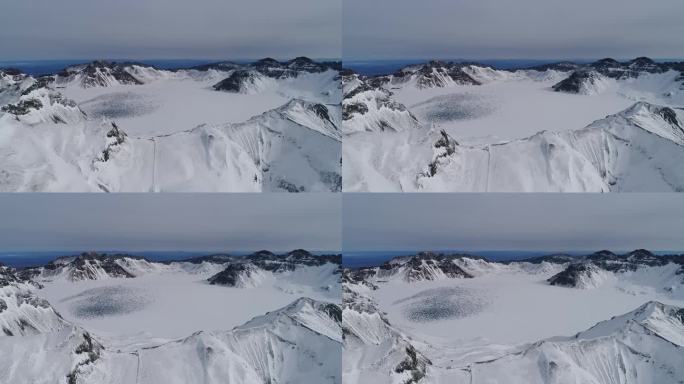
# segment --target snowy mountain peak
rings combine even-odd
[[[552,89],[557,92],[576,93],[574,94],[590,95],[597,94],[603,91],[608,85],[608,81],[603,75],[596,71],[595,70],[575,70],[569,77],[552,86]]]
[[[470,377],[478,378],[477,383],[501,382],[522,383],[566,383],[575,382],[604,384],[621,383],[662,383],[679,384],[684,374],[684,367],[681,349],[684,344],[684,324],[682,320],[684,309],[650,301],[633,311],[602,322],[572,337],[555,337],[534,343],[523,351],[506,355],[502,357],[473,364],[468,371]]]
[[[450,87],[457,85],[480,85],[481,83],[476,80],[463,70],[463,64],[448,63],[437,61],[431,61],[423,65],[408,67],[395,74],[395,76],[403,75],[404,78],[408,74],[410,76],[402,81],[410,80],[415,81],[416,87],[420,89],[437,87],[438,88]]]
[[[338,305],[331,303],[318,301],[307,297],[301,297],[290,304],[275,311],[269,312],[264,315],[255,318],[237,328],[243,330],[257,327],[270,326],[279,322],[294,323],[305,327],[323,335],[325,335],[336,341],[341,342],[341,336],[342,310]]]
[[[627,253],[619,255],[609,251],[602,251],[591,254],[585,257],[578,257],[573,261],[562,271],[547,279],[548,284],[553,285],[584,289],[599,287],[607,281],[614,280],[622,274],[629,273],[637,280],[643,273],[643,278],[649,281],[648,272],[649,268],[654,267],[661,268],[662,277],[647,284],[652,284],[659,289],[672,293],[677,290],[678,286],[684,284],[684,280],[677,276],[684,273],[684,255],[668,255],[658,256],[645,249],[638,249]]]
[[[596,61],[590,64],[590,66],[599,68],[603,67],[607,68],[611,68],[620,66],[620,62],[612,58],[604,58]]]
[[[14,270],[6,267],[0,267],[0,332],[0,338],[4,336],[16,336],[33,335],[58,330],[67,325],[66,321],[62,318],[46,300],[35,295],[33,291],[35,287],[32,283],[28,283],[16,275]]]
[[[55,278],[64,279],[68,281],[95,280],[113,278],[135,278],[138,274],[154,269],[152,263],[141,257],[124,254],[106,254],[94,252],[85,252],[75,256],[68,256],[60,257],[41,267],[33,267],[25,269],[19,272],[19,276],[25,280],[44,279],[50,280]]]
[[[684,124],[676,111],[672,108],[655,105],[644,101],[639,101],[626,110],[621,113],[624,116],[628,118],[637,119],[642,116],[654,116],[658,117],[671,126],[678,128],[679,131],[684,131]]]
[[[638,308],[625,314],[599,323],[587,330],[579,333],[574,337],[578,339],[588,339],[608,336],[620,332],[628,332],[631,325],[636,324],[677,345],[684,347],[684,308],[664,304],[657,301],[649,301]]]
[[[213,285],[220,285],[238,288],[248,288],[258,286],[261,281],[265,278],[265,272],[256,266],[248,263],[229,263],[224,270],[210,277],[207,281]]]
[[[76,82],[83,88],[101,87],[105,87],[113,85],[140,85],[144,83],[129,72],[133,65],[149,67],[143,64],[129,63],[119,63],[108,61],[100,60],[85,64],[71,66],[56,75],[56,82],[62,84]]]
[[[233,71],[228,77],[213,85],[214,90],[236,93],[256,93],[267,87],[269,83],[264,77],[264,76],[257,72],[252,70],[243,69],[239,69]]]
[[[383,279],[388,278],[398,277],[407,282],[456,278],[472,278],[473,276],[460,267],[455,261],[461,259],[465,255],[447,255],[431,252],[421,252],[415,255],[395,257],[378,267],[366,267],[351,271],[347,271],[345,277],[346,281],[362,283],[371,278]]]
[[[241,258],[236,258],[226,261],[224,270],[210,277],[207,281],[211,284],[239,288],[250,288],[258,286],[266,279],[273,274],[279,274],[292,272],[300,268],[309,267],[322,267],[328,264],[336,265],[337,269],[341,263],[341,255],[315,255],[305,250],[299,249],[283,255],[278,255],[269,251],[259,251]]]

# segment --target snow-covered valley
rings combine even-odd
[[[302,249],[281,255],[263,251],[246,256],[213,255],[176,262],[154,262],[127,255],[84,254],[77,256],[60,258],[44,266],[17,270],[0,266],[0,351],[15,358],[0,361],[0,381],[42,383],[178,383],[195,382],[218,383],[263,383],[267,382],[340,383],[342,345],[340,295],[340,255],[314,255]]]
[[[513,262],[494,262],[468,255],[443,255],[428,253],[394,259],[379,267],[345,270],[343,289],[343,326],[345,337],[343,376],[345,383],[492,383],[496,382],[519,383],[679,383],[684,376],[684,315],[684,261],[681,256],[660,257],[642,249],[623,256],[604,251],[583,257],[558,255]]]
[[[479,64],[434,62],[408,66],[391,75],[365,76],[348,71],[344,72],[343,124],[344,142],[343,190],[353,192],[425,191],[442,192],[489,192],[506,191],[539,192],[680,191],[684,188],[682,171],[675,164],[658,158],[658,154],[665,152],[668,158],[681,159],[684,133],[684,75],[682,63],[655,63],[646,57],[621,63],[607,58],[590,64],[560,63],[520,70],[499,70]]]
[[[0,70],[0,191],[219,191],[266,192],[339,191],[341,187],[341,135],[339,63],[329,62],[317,63],[303,56],[286,62],[264,59],[251,64],[217,63],[187,69],[165,70],[134,63],[97,62],[69,67],[60,73],[36,78],[14,70]]]

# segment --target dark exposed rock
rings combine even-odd
[[[432,177],[436,175],[439,167],[445,159],[454,154],[457,146],[459,145],[457,141],[450,137],[444,130],[440,130],[440,138],[435,142],[434,147],[440,151],[436,154],[432,161],[428,165],[428,169],[427,176]]]
[[[570,287],[577,287],[580,280],[583,276],[591,277],[595,270],[593,268],[589,263],[576,263],[575,264],[571,264],[564,270],[548,279],[547,282],[551,285]]]
[[[74,352],[78,355],[86,355],[86,358],[78,363],[66,376],[68,384],[78,384],[78,375],[82,373],[84,367],[97,361],[101,356],[101,351],[105,348],[100,344],[94,340],[88,332],[84,331],[81,335],[83,339],[82,343],[78,345]]]
[[[42,102],[38,99],[32,98],[30,99],[22,100],[15,104],[10,104],[3,106],[0,110],[12,114],[16,116],[26,115],[32,110],[37,110],[43,107]]]
[[[667,122],[671,125],[674,126],[678,127],[681,129],[683,128],[677,116],[676,112],[672,109],[668,107],[660,107],[662,108],[658,108],[657,113]]]
[[[304,186],[298,186],[286,180],[280,179],[278,182],[278,188],[291,193],[296,193],[305,192],[305,189],[306,190]]]
[[[212,276],[208,280],[208,282],[213,285],[223,285],[231,287],[236,287],[240,281],[243,276],[247,278],[251,276],[254,270],[246,264],[242,263],[237,264],[228,264],[226,268],[222,271]]]
[[[107,132],[106,137],[112,139],[107,145],[103,151],[100,159],[103,161],[107,161],[110,159],[111,155],[116,149],[120,145],[124,143],[126,138],[127,134],[123,131],[113,122],[111,124],[112,128]]]
[[[323,120],[327,121],[331,123],[332,123],[332,121],[330,117],[328,109],[325,105],[317,103],[316,104],[312,104],[307,108],[309,108],[319,117]]]
[[[410,377],[403,384],[413,384],[418,383],[421,379],[425,377],[427,366],[432,364],[431,361],[417,351],[410,343],[405,349],[406,355],[405,359],[400,362],[395,368],[395,373],[402,373],[408,371],[410,372]]]
[[[324,305],[323,310],[326,313],[334,320],[338,323],[342,323],[342,309],[338,306],[334,304],[330,303]]]
[[[598,78],[596,73],[594,72],[583,70],[579,70],[574,72],[567,78],[552,86],[553,90],[558,92],[575,93],[580,93],[582,90],[584,85],[588,83],[593,84]]]
[[[360,103],[344,103],[342,109],[342,117],[344,121],[351,119],[354,114],[363,115],[369,111],[368,107],[364,104]]]
[[[242,92],[246,90],[246,85],[255,81],[257,75],[253,71],[247,70],[235,70],[229,77],[221,81],[212,87],[216,90],[225,91],[229,92],[236,93]]]
[[[27,88],[22,92],[22,96],[27,95],[35,90],[43,88],[48,88],[51,83],[54,82],[54,77],[50,76],[42,76],[44,77],[39,77],[32,85]]]

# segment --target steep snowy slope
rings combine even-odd
[[[462,380],[454,382],[487,383],[503,380],[509,383],[565,383],[569,382],[606,384],[621,383],[680,383],[684,377],[684,309],[655,302],[649,302],[629,313],[603,322],[572,337],[561,337],[538,342],[515,354],[507,355],[492,361],[478,362],[466,367]]]
[[[684,66],[680,63],[656,63],[646,58],[638,58],[624,64],[608,59],[585,65],[565,63],[514,71],[497,70],[486,66],[464,63],[430,63],[408,67],[392,75],[368,77],[347,72],[344,77],[343,120],[344,145],[343,190],[348,191],[370,191],[543,192],[684,191],[684,175],[677,165],[682,161],[684,130]]]
[[[433,363],[418,351],[402,333],[393,327],[377,308],[376,303],[367,295],[368,287],[364,283],[359,284],[347,279],[343,289],[343,310],[342,314],[344,339],[343,368],[343,377],[344,383],[376,382],[391,382],[412,383],[420,381],[425,375],[428,367]]]
[[[64,328],[67,324],[63,319],[51,306],[47,301],[35,295],[33,291],[36,287],[18,278],[14,271],[4,266],[0,266],[0,331],[0,336],[22,336],[54,331]]]
[[[341,187],[341,89],[338,63],[317,63],[305,58],[298,58],[287,62],[265,61],[244,65],[221,63],[195,68],[170,71],[132,63],[97,62],[71,67],[59,74],[37,78],[11,72],[0,75],[0,191],[236,191],[263,192],[339,191]]]
[[[254,319],[230,331],[224,332],[200,332],[183,339],[152,347],[143,348],[134,352],[139,365],[126,365],[126,361],[115,355],[105,355],[101,364],[92,374],[83,376],[84,383],[94,379],[104,383],[115,382],[113,373],[120,370],[131,372],[142,383],[183,383],[200,381],[208,383],[232,382],[249,384],[274,383],[341,383],[341,309],[334,304],[322,303],[307,299],[300,299],[285,307]],[[112,372],[108,375],[96,371]]]

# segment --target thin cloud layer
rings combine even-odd
[[[142,0],[71,0],[65,1],[34,0],[5,2],[2,7],[2,22],[0,26],[0,50],[3,60],[119,58],[140,59],[251,59],[269,56],[281,59],[304,55],[315,58],[339,58],[341,54],[341,0],[298,0],[284,1],[262,0],[206,0],[196,1]]]
[[[182,251],[251,251],[261,249],[284,251],[300,248],[312,250],[339,251],[341,247],[341,197],[336,194],[309,194],[301,195],[279,194],[113,194],[109,195],[87,194],[4,194],[0,199],[0,252],[81,250]]]
[[[677,194],[458,194],[346,194],[343,200],[343,247],[345,252],[407,250],[483,250],[578,251],[609,249],[618,251],[645,248],[653,250],[684,250],[684,239],[681,234],[684,223],[684,196]]]
[[[684,12],[684,2],[677,0],[663,0],[656,3],[637,0],[607,0],[603,1],[581,0],[570,1],[552,0],[519,0],[513,1],[491,0],[430,0],[424,1],[402,0],[345,0],[343,15],[344,60],[383,59],[445,58],[494,59],[574,59],[611,57],[630,58],[644,55],[659,58],[680,57],[684,51],[684,24],[681,17]]]

